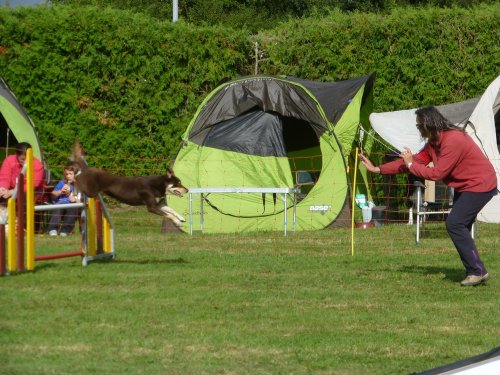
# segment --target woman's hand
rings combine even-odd
[[[404,161],[407,167],[409,168],[409,167],[413,161],[413,156],[411,151],[409,148],[405,147],[403,151],[400,155]]]
[[[0,187],[0,196],[1,198],[5,198],[6,199],[10,197],[10,194],[9,189],[2,187]]]
[[[367,170],[373,173],[380,173],[380,168],[376,166],[374,166],[372,162],[364,155],[361,153],[359,153],[358,156],[361,161],[361,163],[365,166]]]

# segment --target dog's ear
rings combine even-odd
[[[166,175],[168,178],[171,178],[174,174],[171,168],[167,168]]]
[[[83,155],[84,155],[84,151],[77,138],[75,138],[73,143],[72,156],[73,161],[77,161],[81,160]]]

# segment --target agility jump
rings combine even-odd
[[[75,203],[65,204],[64,207],[74,207],[81,208],[81,249],[76,251],[64,252],[36,256],[35,251],[35,212],[50,211],[61,207],[61,205],[43,205],[35,206],[34,183],[33,153],[32,149],[27,149],[25,166],[18,179],[17,190],[13,197],[9,198],[7,207],[8,217],[7,223],[0,221],[0,276],[15,272],[34,271],[36,261],[55,259],[77,256],[82,257],[82,265],[86,266],[91,261],[109,258],[115,259],[114,242],[114,229],[105,205],[100,195],[96,198],[84,198],[84,203]],[[26,195],[23,189],[26,174]],[[10,229],[6,235],[6,223]]]

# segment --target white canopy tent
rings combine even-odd
[[[500,155],[499,151],[500,141],[500,122],[500,76],[498,76],[488,87],[481,97],[457,103],[437,107],[440,112],[448,119],[457,125],[466,126],[467,133],[472,137],[492,163],[497,173],[497,177],[500,184]],[[369,119],[374,131],[398,151],[402,151],[404,147],[408,147],[415,153],[422,149],[425,143],[416,127],[416,120],[415,109],[371,114]],[[480,213],[477,219],[483,222],[500,223],[500,194],[497,194]]]

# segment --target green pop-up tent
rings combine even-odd
[[[13,147],[20,142],[27,142],[31,144],[34,156],[43,161],[44,165],[46,164],[44,160],[40,141],[34,125],[24,109],[8,86],[4,80],[0,77],[0,147],[3,152],[0,152],[0,160],[3,160],[8,153],[13,151]]]
[[[257,75],[240,78],[220,85],[205,98],[183,135],[183,145],[175,160],[174,170],[185,186],[203,188],[217,187],[234,188],[270,187],[283,188],[298,186],[303,190],[296,208],[298,230],[320,229],[332,225],[350,225],[350,185],[352,181],[353,149],[357,144],[360,123],[365,130],[370,127],[368,117],[372,110],[374,76],[370,75],[338,82],[325,83],[300,79],[295,77]],[[292,213],[293,202],[290,196],[252,193],[230,194],[213,193],[204,196],[204,231],[215,233],[283,229],[284,200],[287,199],[288,215]],[[169,205],[184,216],[189,217],[189,199],[169,199]],[[200,219],[200,200],[197,196],[192,203],[193,223]]]

